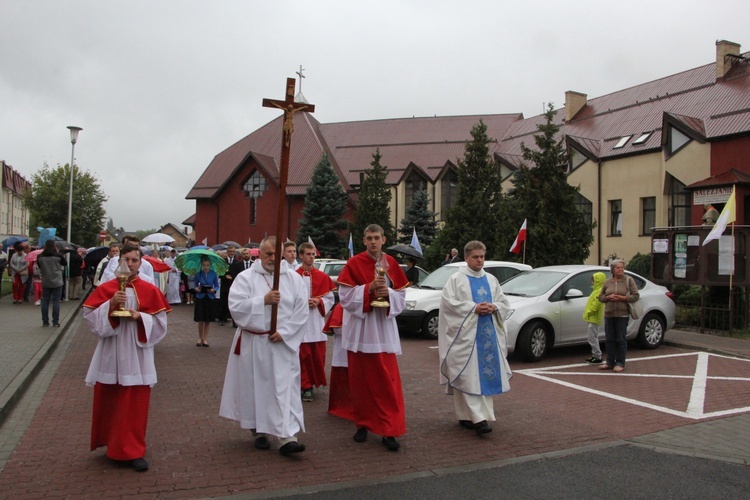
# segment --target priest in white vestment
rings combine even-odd
[[[486,248],[480,241],[471,241],[463,248],[466,264],[450,277],[443,288],[439,316],[439,333],[440,383],[446,386],[446,394],[452,394],[456,414],[462,427],[475,430],[480,436],[492,431],[488,421],[496,421],[492,397],[510,390],[509,380],[512,374],[507,361],[507,334],[504,329],[503,321],[510,309],[510,305],[496,278],[483,270]]]
[[[235,277],[229,293],[229,309],[237,326],[228,361],[220,408],[220,416],[240,422],[241,428],[253,430],[256,449],[270,449],[269,436],[278,438],[281,454],[304,452],[305,446],[297,441],[296,433],[304,430],[302,402],[300,396],[300,371],[299,348],[304,336],[304,326],[308,319],[308,292],[300,275],[290,270],[285,261],[281,259],[278,291],[272,290],[275,253],[275,237],[268,237],[260,244],[260,256],[250,268]],[[271,311],[274,303],[278,304],[276,332],[270,332]]]

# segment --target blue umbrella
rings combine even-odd
[[[25,237],[11,236],[1,241],[1,245],[2,243],[3,251],[7,251],[7,249],[15,244],[15,243],[28,241],[28,238]]]
[[[227,272],[228,268],[228,263],[216,253],[211,250],[205,249],[197,249],[193,248],[188,251],[181,254],[175,259],[175,265],[187,275],[193,275],[198,273],[202,268],[202,261],[206,256],[209,260],[211,265],[211,269],[221,276]]]

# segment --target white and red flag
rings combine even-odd
[[[522,250],[523,244],[526,240],[527,236],[527,220],[525,219],[515,240],[512,246],[509,251],[515,254],[520,254]]]
[[[320,257],[320,253],[310,236],[308,234],[308,241],[315,249],[315,251],[316,257]]]

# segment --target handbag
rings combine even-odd
[[[633,319],[639,319],[643,314],[643,306],[641,302],[640,297],[637,301],[633,302],[628,302],[627,304],[630,316]]]

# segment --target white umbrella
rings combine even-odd
[[[174,238],[168,234],[160,233],[153,233],[140,240],[145,243],[158,243],[156,244],[173,242]]]

